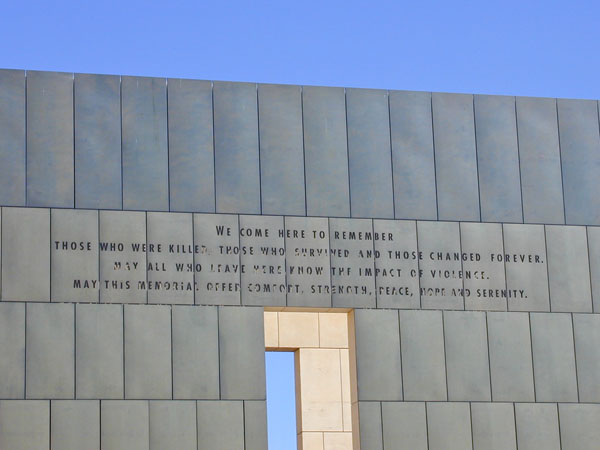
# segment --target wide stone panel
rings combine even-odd
[[[541,402],[557,401],[562,402],[578,402],[578,397],[572,322],[571,315],[560,313],[540,313],[531,315],[531,331],[536,401]]]
[[[395,214],[395,218],[431,220],[437,220],[437,196],[435,182],[435,167],[433,142],[432,102],[430,92],[389,91],[391,141],[392,155]]]
[[[383,442],[384,448],[388,449],[407,450],[428,450],[427,433],[427,425],[425,403],[419,402],[382,402]]]
[[[2,208],[2,284],[2,301],[35,301],[46,302],[50,301],[50,211],[46,209]]]
[[[517,448],[514,411],[513,404],[509,403],[485,403],[473,402],[471,406],[472,421],[473,445],[473,450],[508,450]]]
[[[519,450],[537,450],[541,449],[556,450],[561,450],[561,445],[557,405],[550,403],[517,403],[515,406],[515,413],[518,447]]]
[[[402,373],[400,353],[400,339],[398,313],[393,310],[375,310],[359,309],[354,312],[354,320],[356,336],[356,355],[358,400],[402,400]]]
[[[381,403],[377,402],[358,402],[358,411],[360,418],[360,448],[379,450],[383,450],[382,418],[381,415]]]
[[[402,366],[404,401],[420,400],[446,401],[447,397],[443,324],[441,311],[402,311],[400,313],[400,326]]]
[[[26,135],[25,86],[26,82],[24,70],[11,70],[1,69],[0,74],[0,134],[2,138],[0,145],[0,205],[21,206],[26,204],[26,154],[25,149]]]
[[[91,210],[53,209],[50,212],[51,246],[51,301],[56,302],[98,302],[100,286],[99,273],[99,222],[98,211]]]
[[[79,208],[122,209],[121,142],[121,82],[119,76],[80,74],[74,75],[75,164],[75,206]]]
[[[123,449],[134,450],[149,450],[149,406],[147,401],[110,400],[101,402],[101,450]]]
[[[288,287],[287,306],[331,307],[331,279],[328,218],[285,217],[286,274]]]
[[[173,396],[177,399],[219,399],[219,367],[218,316],[216,307],[202,306],[175,306],[172,311],[173,365]]]
[[[577,372],[578,390],[581,401],[600,403],[600,346],[597,345],[600,340],[600,315],[590,314],[574,314],[573,319]]]
[[[259,159],[258,134],[257,91],[256,84],[246,83],[215,82],[213,89],[214,113],[215,165],[216,212],[255,214],[261,213],[260,184],[260,163]]]
[[[245,446],[245,450],[262,450],[267,449],[267,420],[266,401],[244,401],[244,424]]]
[[[472,438],[471,421],[469,403],[455,402],[450,403],[442,402],[435,402],[431,403],[427,403],[427,413],[429,448],[431,450],[463,450],[468,448],[472,448]]]
[[[99,211],[100,230],[99,234],[100,250],[100,301],[104,303],[147,303],[147,291],[145,287],[147,282],[146,241],[146,214],[142,212],[126,211],[121,212],[113,211]]]
[[[27,206],[60,207],[74,207],[74,157],[73,104],[73,74],[67,73],[27,71],[26,101],[27,105],[26,116],[27,149],[26,154]]]
[[[506,278],[508,301],[508,311],[550,311],[548,280],[548,273],[546,255],[546,241],[543,225],[538,225],[503,224],[503,228]]]
[[[474,120],[473,96],[464,94],[432,93],[433,129],[435,154],[438,207],[439,220],[453,220],[480,221],[478,174]]]
[[[348,217],[350,213],[348,158],[346,120],[345,92],[343,88],[317,87],[305,87],[303,89],[303,112],[305,163],[306,200],[307,216],[329,216]]]
[[[0,400],[0,448],[4,449],[19,450],[47,450],[49,445],[50,429],[50,424],[49,401]]]
[[[74,304],[48,304],[32,303],[27,306],[26,317],[26,399],[74,399],[75,340],[74,331]]]
[[[367,217],[394,218],[394,209],[390,128],[388,91],[363,89],[346,89],[346,96],[349,170],[351,211],[352,217]]]
[[[197,450],[196,409],[196,402],[190,401],[149,401],[149,416],[150,448],[153,450],[169,450],[173,449],[190,450]]]
[[[171,211],[210,212],[215,212],[214,177],[213,117],[212,102],[212,85],[210,81],[175,79],[167,79],[168,100],[169,191]]]
[[[263,312],[263,308],[239,307],[219,307],[219,339],[221,399],[233,399],[262,400],[266,399],[265,384],[265,370]]]
[[[19,303],[0,303],[0,398],[7,399],[21,399],[25,397],[24,387],[25,373],[25,304]]]
[[[420,305],[419,266],[416,223],[412,221],[386,220],[373,220],[374,231],[375,279],[377,299],[377,307],[382,308],[403,308],[418,309]]]
[[[458,222],[424,222],[418,221],[417,228],[419,255],[421,306],[426,309],[464,309],[461,248],[460,243],[460,231]]]
[[[76,304],[76,356],[76,398],[101,399],[122,399],[124,395],[123,338],[123,307],[119,305],[106,305]]]
[[[485,312],[443,311],[444,324],[445,346],[448,391],[448,400],[453,401],[491,401],[490,386],[489,359],[488,353],[486,321]]]
[[[592,306],[587,236],[585,227],[545,226],[548,257],[548,266],[551,307],[551,311],[574,312],[592,312]]]
[[[549,98],[516,97],[516,102],[518,135],[521,175],[521,181],[524,222],[531,223],[564,224],[563,188],[562,184],[556,100]]]
[[[50,408],[51,420],[50,435],[51,449],[56,450],[100,450],[100,402],[92,400],[56,400],[51,402]]]
[[[194,255],[196,251],[193,245],[193,232],[192,215],[183,213],[169,213],[147,212],[147,246],[146,250],[148,287],[148,303],[193,304],[195,291],[194,280]]]
[[[196,294],[195,299],[195,304],[216,304],[239,305],[241,300],[239,219],[237,215],[194,214],[193,220],[194,226],[194,246],[200,246],[200,252],[194,254],[195,271]]]
[[[374,261],[373,228],[372,220],[366,219],[353,219],[329,218],[329,225],[331,264],[332,303],[333,307],[376,307],[376,302],[374,272]]]
[[[566,222],[567,224],[600,225],[600,198],[596,193],[600,191],[600,136],[598,122],[598,105],[596,100],[577,100],[557,99],[562,172]]]
[[[306,211],[305,198],[304,171],[304,160],[302,110],[302,88],[298,86],[259,84],[258,89],[258,106],[259,118],[261,191],[262,211],[265,214],[304,215]]]
[[[598,442],[600,442],[600,429],[598,426],[600,419],[600,405],[596,404],[578,404],[574,405],[564,404],[559,404],[560,431],[562,450],[593,450],[598,448]]]
[[[239,401],[197,401],[197,421],[198,443],[198,450],[210,450],[219,449],[244,450],[244,413],[243,402]]]
[[[535,401],[529,315],[525,313],[510,312],[512,313],[495,312],[487,314],[488,338],[491,377],[492,401],[516,401],[531,402]]]
[[[124,309],[124,352],[125,374],[125,399],[172,399],[172,382],[171,327],[171,311],[169,306],[154,306],[126,305]]]
[[[133,77],[124,76],[121,83],[122,141],[123,208],[131,210],[153,210],[164,211],[169,210],[169,200],[167,122],[167,103],[166,80],[162,78]]]

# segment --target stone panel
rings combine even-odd
[[[420,279],[421,295],[421,306],[426,309],[464,309],[462,267],[459,224],[455,222],[417,222],[417,231],[420,260],[419,265],[422,272]]]
[[[474,122],[474,115],[473,96],[464,94],[432,93],[432,102],[434,138],[438,207],[439,220],[453,220],[480,221],[478,174]]]
[[[514,411],[512,403],[483,403],[475,402],[471,404],[472,418],[473,446],[473,450],[508,450],[517,448]]]
[[[210,81],[175,79],[168,79],[168,135],[169,157],[169,185],[170,211],[215,212],[214,177],[213,119],[212,100],[212,85]]]
[[[566,404],[559,404],[560,431],[562,450],[592,450],[597,449],[600,441],[600,428],[597,426],[600,421],[600,405],[596,404],[576,404],[572,405]]]
[[[393,310],[375,310],[358,309],[354,313],[356,340],[357,387],[359,400],[402,400],[402,373],[400,353],[400,346],[399,323],[397,312]]]
[[[50,300],[50,210],[44,209],[2,208],[2,284],[2,301],[37,301],[46,302]]]
[[[119,305],[96,305],[76,304],[76,397],[92,399],[122,399],[124,394],[123,341],[123,307]]]
[[[523,222],[523,217],[521,199],[521,186],[519,162],[519,152],[517,138],[515,98],[506,96],[474,95],[474,101],[478,165],[480,196],[481,202],[481,220],[487,222]]]
[[[171,312],[169,306],[139,306],[127,305],[124,309],[124,333],[125,399],[172,399],[172,374],[171,366],[172,362],[171,349]]]
[[[244,401],[244,424],[245,446],[245,450],[262,450],[267,449],[267,420],[266,401]]]
[[[516,401],[531,402],[535,401],[529,317],[526,313],[498,313],[487,313],[489,350],[491,377],[492,401]]]
[[[418,309],[420,305],[419,278],[419,264],[417,246],[417,233],[415,221],[394,221],[374,220],[375,276],[377,299],[377,307],[382,308],[407,308]]]
[[[381,404],[378,402],[360,402],[359,405],[360,427],[360,448],[374,450],[383,450],[382,420],[381,415]]]
[[[517,97],[516,102],[518,136],[519,144],[524,222],[529,223],[541,223],[560,224],[564,223],[563,191],[561,173],[556,100],[549,98],[539,98]]]
[[[285,229],[286,267],[288,291],[287,298],[287,306],[293,306],[331,307],[331,280],[328,218],[285,217]]]
[[[21,206],[26,204],[26,159],[25,144],[26,140],[25,129],[26,124],[25,97],[25,72],[21,70],[9,70],[1,69],[0,74],[0,134],[2,138],[0,145],[0,204],[4,205]]]
[[[447,401],[444,340],[442,316],[442,311],[400,311],[400,327],[404,396],[405,401],[420,400]]]
[[[346,124],[345,93],[343,88],[318,87],[303,87],[303,119],[304,131],[306,196],[307,216],[329,216],[348,217],[350,213],[347,137]]]
[[[373,229],[372,220],[366,219],[353,219],[329,218],[330,238],[332,298],[332,306],[337,307],[375,307],[376,303],[374,275],[374,262]]]
[[[346,89],[349,171],[351,210],[352,217],[367,217],[394,218],[393,182],[392,178],[390,124],[388,92],[381,90],[357,89]]]
[[[392,154],[395,213],[395,218],[431,220],[437,220],[437,196],[435,186],[435,164],[434,160],[431,93],[427,92],[389,91]]]
[[[556,313],[542,313],[538,314],[531,314],[531,327],[532,347],[536,396],[536,402],[550,402],[554,401],[567,402],[577,402],[578,398],[572,323],[571,315]]]
[[[74,355],[75,351],[74,332],[74,305],[68,304],[40,304],[36,303],[27,305],[26,318],[26,399],[74,399]]]
[[[548,265],[551,307],[552,311],[561,312],[592,312],[592,306],[587,237],[585,227],[546,226],[546,237],[548,257]]]
[[[600,197],[594,193],[600,192],[600,137],[598,123],[598,103],[594,100],[575,100],[557,99],[562,172],[566,221],[567,224],[600,225]]]
[[[472,438],[471,421],[469,403],[457,403],[435,402],[427,404],[427,412],[429,447],[430,450],[463,450],[468,448],[472,448]]]
[[[198,450],[230,449],[233,450],[244,450],[244,419],[243,402],[239,401],[197,401],[197,414]]]
[[[0,398],[5,399],[21,399],[25,397],[24,387],[25,371],[25,304],[19,303],[0,303]]]
[[[219,307],[219,341],[220,363],[220,386],[222,399],[235,399],[262,400],[266,399],[265,384],[265,363],[263,313],[263,308],[239,307]]]
[[[266,214],[305,215],[305,204],[303,132],[302,125],[302,88],[299,86],[260,84],[258,88],[258,98],[260,149],[261,190],[262,212]]]
[[[50,214],[51,222],[50,226],[51,232],[51,301],[56,302],[98,302],[100,285],[99,277],[99,256],[98,252],[99,226],[98,211],[90,210],[58,209],[51,209]]]
[[[166,80],[162,78],[152,78],[123,76],[121,84],[122,99],[122,162],[123,184],[123,208],[131,210],[152,210],[165,211],[169,209],[167,121],[167,105]]]
[[[50,426],[49,401],[0,400],[0,448],[14,450],[47,450],[49,446]]]
[[[51,449],[56,450],[100,450],[100,402],[92,400],[55,400],[51,402],[51,430],[50,435]]]
[[[173,367],[173,396],[177,399],[219,399],[219,366],[218,317],[216,307],[195,306],[175,306],[172,311]]]
[[[182,450],[197,450],[197,435],[196,402],[190,401],[149,401],[149,418],[150,448],[153,450],[169,450],[173,449]]]
[[[216,197],[216,212],[255,214],[261,213],[258,131],[257,96],[256,84],[247,83],[215,82],[213,87],[214,109],[215,169]]]
[[[600,312],[600,227],[586,227],[587,231],[587,235],[589,256],[589,265],[591,281],[591,290],[593,297],[593,308],[594,312]]]
[[[121,84],[119,76],[75,74],[74,78],[75,162],[75,207],[80,208],[109,209],[122,209],[121,144]]]
[[[74,207],[74,147],[73,116],[73,74],[67,73],[28,71],[27,76],[26,100],[27,104],[26,115],[27,150],[26,154],[27,206],[60,207]]]
[[[448,400],[453,401],[491,401],[489,363],[486,329],[486,320],[485,313],[479,312],[444,311],[444,325],[448,394]]]
[[[541,449],[556,450],[561,450],[557,404],[547,403],[517,403],[515,406],[516,424],[518,445],[518,450],[537,450]]]
[[[600,340],[600,315],[590,314],[574,314],[573,318],[577,372],[578,390],[581,401],[600,403],[600,346],[597,345]]]
[[[383,440],[384,448],[388,449],[405,450],[428,450],[427,433],[427,424],[425,407],[425,403],[415,402],[382,402],[382,409],[383,433]]]
[[[101,402],[101,450],[121,449],[134,450],[149,450],[149,406],[147,401],[136,401],[110,400]]]

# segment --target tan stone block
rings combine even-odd
[[[299,434],[298,445],[298,450],[323,450],[323,433],[317,432],[305,432]]]
[[[319,323],[320,343],[320,347],[333,348],[348,348],[348,315],[345,313],[319,313]]]
[[[346,431],[351,432],[352,430],[352,404],[348,402],[343,402],[342,405],[343,431]]]
[[[319,335],[318,314],[309,312],[305,313],[295,312],[279,312],[279,347],[284,348],[294,348],[319,347]]]
[[[352,432],[326,432],[323,436],[323,450],[352,450]]]
[[[265,344],[265,348],[275,348],[279,347],[278,318],[278,313],[274,312],[264,311],[264,322]]]

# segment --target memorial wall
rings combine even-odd
[[[350,338],[340,348],[350,355],[352,398],[338,404],[352,403],[352,442],[328,440],[339,428],[305,428],[314,440],[299,439],[302,450],[597,449],[600,441],[600,189],[600,131],[597,101],[294,86],[0,70],[0,449],[267,449],[264,348],[301,351],[302,345],[270,344],[264,312],[348,312]]]

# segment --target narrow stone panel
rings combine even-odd
[[[245,450],[262,450],[267,449],[267,418],[266,401],[244,401],[244,424],[245,446]]]
[[[360,448],[376,450],[383,450],[382,420],[381,413],[381,402],[359,402],[358,412],[360,417]]]
[[[27,179],[27,206],[62,207],[74,207],[74,152],[73,111],[73,75],[69,73],[27,71],[27,95],[26,124],[27,142],[26,161]]]
[[[197,450],[196,412],[196,402],[190,401],[149,401],[149,418],[150,448],[153,450]]]
[[[541,449],[556,450],[561,450],[561,439],[559,431],[559,425],[557,405],[552,403],[516,403],[515,406],[517,437],[519,450],[537,450]]]
[[[287,306],[298,306],[331,307],[331,279],[328,218],[285,217],[285,227],[286,269],[288,290],[287,299]]]
[[[284,229],[283,216],[240,216],[241,276],[242,304],[246,305],[273,306],[285,306],[287,292]],[[290,286],[291,291],[299,294],[299,287]]]
[[[589,256],[589,266],[591,281],[591,289],[593,296],[593,312],[600,312],[600,227],[586,227],[587,233]]]
[[[375,279],[378,308],[397,308],[418,309],[420,305],[419,280],[419,261],[417,247],[417,236],[416,223],[412,221],[396,221],[374,220]]]
[[[149,441],[149,406],[147,401],[113,400],[101,402],[101,450],[123,449],[134,450],[150,450]]]
[[[209,212],[215,212],[214,175],[213,121],[212,98],[212,83],[208,81],[176,79],[167,79],[169,170],[169,185],[170,211]]]
[[[394,196],[395,208],[395,217],[399,219],[410,219],[437,220],[437,197],[435,179],[435,168],[433,144],[433,130],[431,94],[427,92],[389,91]]]
[[[463,450],[468,448],[472,448],[472,438],[471,421],[469,403],[462,403],[456,402],[452,403],[438,402],[427,403],[427,412],[429,447],[430,450]]]
[[[0,347],[0,398],[5,399],[21,399],[25,398],[24,386],[25,374],[25,305],[21,303],[0,303]]]
[[[244,410],[242,401],[197,401],[197,418],[198,450],[212,450],[221,448],[235,450],[244,450]]]
[[[0,400],[0,448],[5,449],[25,450],[34,449],[48,449],[50,434],[50,401],[42,401],[6,400]]]
[[[195,304],[207,304],[240,305],[241,283],[239,222],[238,215],[194,214],[193,220],[194,224],[194,246],[200,246],[200,252],[194,254],[196,292],[195,299]]]
[[[392,179],[389,104],[387,91],[364,89],[346,89],[346,98],[349,170],[351,209],[352,217],[363,217],[394,218],[393,184]]]
[[[99,211],[100,229],[99,237],[100,267],[100,301],[104,303],[147,303],[147,293],[145,286],[147,281],[146,260],[146,214],[142,212],[125,211],[121,212],[111,211]]]
[[[332,305],[336,307],[376,307],[374,271],[373,220],[365,219],[345,219],[329,218],[331,263]]]
[[[419,252],[420,279],[421,297],[421,306],[425,309],[464,309],[462,261],[461,255],[459,223],[453,222],[417,222],[417,229]]]
[[[162,78],[149,78],[124,76],[121,83],[122,101],[122,161],[123,183],[123,208],[130,210],[144,210],[167,211],[169,207],[167,122],[167,105],[166,80]]]
[[[46,209],[2,208],[2,284],[2,301],[31,301],[46,302],[50,301],[50,210]]]
[[[329,216],[346,217],[350,216],[349,179],[348,174],[348,156],[346,122],[345,93],[343,88],[313,87],[304,86],[303,91],[303,113],[305,160],[306,203],[308,216]]]
[[[0,143],[0,204],[11,206],[22,206],[26,204],[26,158],[25,145],[26,139],[25,130],[26,122],[25,99],[25,72],[21,70],[12,70],[0,69],[0,135],[3,139]]]
[[[600,419],[600,405],[596,404],[576,404],[572,405],[566,404],[559,404],[560,430],[562,450],[596,450],[600,441],[600,429],[598,426]]]
[[[473,450],[508,450],[517,448],[515,421],[513,404],[509,403],[485,403],[473,402],[471,406],[473,437]]]
[[[216,212],[251,214],[261,214],[259,155],[258,138],[257,92],[255,84],[247,83],[215,82],[213,87],[214,109],[215,167],[216,199]]]
[[[585,402],[595,402],[600,403],[600,346],[597,345],[600,340],[600,315],[592,314],[574,314],[573,318],[577,372],[577,379],[580,399]]]
[[[53,400],[50,406],[51,428],[50,436],[51,450],[100,450],[100,402],[92,400]]]
[[[81,74],[74,75],[75,163],[75,208],[122,209],[121,147],[121,82],[118,76]]]
[[[549,311],[548,274],[546,255],[546,242],[543,225],[536,225],[503,224],[505,262],[507,286],[508,304],[509,311]]]
[[[99,232],[98,210],[53,209],[50,211],[51,221],[50,225],[51,233],[51,301],[56,302],[98,302],[100,286],[99,273],[99,248],[98,244]]]
[[[428,450],[427,435],[427,425],[425,403],[419,402],[382,402],[383,442],[384,448],[388,449],[407,450]]]
[[[262,210],[263,214],[277,214],[304,215],[306,211],[305,206],[304,161],[302,114],[302,88],[298,86],[265,84],[259,84],[258,89],[258,100],[260,147],[261,188]]]
[[[148,303],[156,303],[165,304],[169,303],[186,304],[193,304],[195,291],[194,280],[194,255],[197,251],[193,245],[193,234],[192,215],[181,213],[163,213],[147,212],[147,247],[146,247],[148,287]]]

